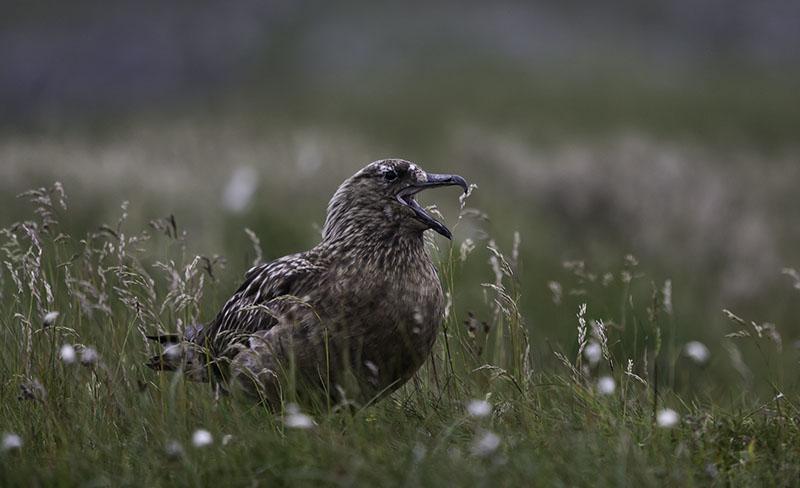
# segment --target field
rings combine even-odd
[[[426,169],[459,173],[479,186],[465,202],[445,190],[434,201],[455,234],[452,243],[438,237],[430,242],[448,295],[448,314],[432,357],[415,379],[385,401],[365,409],[297,410],[291,404],[277,414],[174,375],[157,375],[143,365],[155,348],[143,335],[211,319],[251,264],[310,247],[318,238],[326,202],[340,181],[364,164],[401,144],[324,124],[268,128],[236,119],[216,123],[140,121],[105,133],[77,133],[62,137],[7,135],[1,144],[0,247],[0,430],[4,433],[0,462],[1,486],[383,485],[387,486],[794,485],[800,478],[800,393],[796,374],[800,328],[800,265],[797,149],[789,139],[766,148],[759,141],[730,144],[679,137],[660,138],[627,131],[543,142],[487,124],[457,125],[438,142],[419,142]]]

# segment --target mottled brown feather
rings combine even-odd
[[[437,272],[424,246],[423,233],[428,227],[414,217],[414,212],[396,199],[397,188],[426,178],[426,173],[412,163],[401,160],[381,160],[367,166],[340,185],[329,205],[321,243],[308,251],[287,256],[248,270],[244,282],[210,323],[186,342],[203,350],[185,358],[184,368],[196,379],[220,379],[227,388],[243,390],[273,406],[296,393],[341,401],[347,399],[363,404],[390,393],[411,378],[430,353],[443,318],[444,298]],[[397,172],[397,180],[387,181],[386,171]]]

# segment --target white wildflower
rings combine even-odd
[[[597,388],[598,392],[602,395],[610,395],[614,393],[616,388],[616,383],[613,377],[609,376],[603,376],[598,379]]]
[[[607,349],[608,338],[607,337],[607,327],[604,321],[600,319],[592,320],[591,323],[592,335],[599,343],[604,356],[607,358],[609,357]]]
[[[595,341],[590,341],[586,346],[583,352],[584,356],[589,363],[593,366],[599,363],[602,357],[602,348],[600,344]]]
[[[222,440],[222,444],[223,446],[227,446],[233,439],[233,435],[229,434],[227,434],[223,436]]]
[[[48,327],[53,325],[58,317],[59,317],[60,313],[56,311],[49,311],[51,312],[46,313],[43,318],[43,323],[45,327]]]
[[[254,168],[247,166],[240,166],[233,171],[223,193],[222,202],[224,207],[229,211],[235,213],[240,213],[246,209],[250,202],[257,188],[257,174]]]
[[[476,418],[483,418],[491,414],[492,410],[492,407],[490,403],[484,400],[471,400],[467,405],[467,411],[470,416]]]
[[[683,354],[699,365],[705,364],[710,359],[710,353],[708,348],[702,343],[698,341],[691,341],[684,345]]]
[[[72,364],[76,362],[77,356],[75,349],[72,345],[68,344],[64,344],[61,348],[59,354],[60,359],[66,364]]]
[[[181,458],[184,454],[184,450],[181,444],[176,440],[171,440],[166,444],[165,448],[165,452],[168,458],[173,459],[177,459]]]
[[[197,429],[193,434],[192,439],[192,443],[196,448],[200,448],[205,447],[213,443],[213,438],[212,434],[208,431],[203,429]]]
[[[21,449],[22,445],[22,438],[18,435],[14,433],[4,433],[2,439],[2,451],[6,451],[17,450]]]
[[[81,351],[81,356],[80,361],[82,365],[89,366],[96,364],[98,360],[99,356],[97,352],[94,348],[88,347],[84,347]]]
[[[668,408],[660,410],[657,414],[656,420],[658,426],[664,428],[671,428],[677,425],[679,421],[679,416],[677,412]]]
[[[500,446],[501,438],[496,434],[490,431],[483,431],[477,435],[472,445],[471,450],[472,455],[480,457],[484,457],[493,453]]]
[[[288,428],[299,429],[311,429],[316,425],[312,417],[302,413],[297,405],[293,404],[287,404],[286,409],[287,414],[284,419],[284,423]]]

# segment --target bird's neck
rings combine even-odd
[[[422,230],[410,229],[400,226],[392,226],[385,223],[370,225],[361,224],[357,227],[353,226],[343,226],[345,231],[334,235],[328,234],[320,245],[331,253],[357,265],[367,266],[377,271],[387,271],[412,264],[418,265],[431,262],[425,246]]]

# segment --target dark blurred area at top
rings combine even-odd
[[[0,25],[0,127],[6,131],[72,128],[141,113],[187,112],[199,115],[226,110],[249,113],[268,122],[297,118],[321,122],[349,123],[414,136],[456,118],[478,118],[490,123],[527,124],[574,131],[610,126],[693,132],[722,131],[728,136],[791,138],[798,128],[796,83],[800,56],[800,2],[787,0],[741,1],[716,0],[481,2],[427,2],[380,4],[369,2],[314,2],[237,0],[225,2],[196,1],[188,2],[6,2]]]

